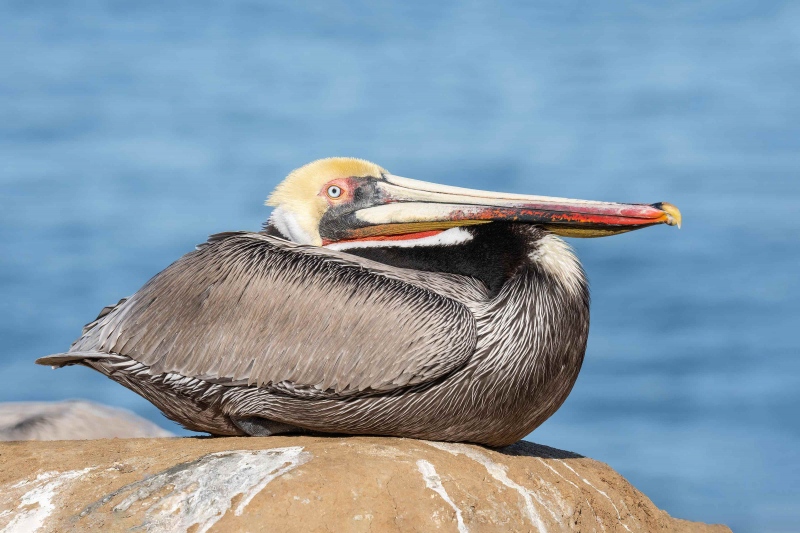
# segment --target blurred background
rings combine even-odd
[[[399,175],[443,183],[504,191],[630,202],[670,201],[683,209],[684,229],[661,227],[607,239],[573,241],[593,287],[592,326],[586,360],[575,390],[559,412],[527,438],[607,462],[670,514],[687,519],[726,523],[738,532],[789,532],[800,524],[800,355],[798,345],[800,281],[800,4],[759,0],[595,3],[587,1],[485,2],[206,2],[7,0],[0,2],[0,292],[0,401],[84,398],[130,409],[166,428],[187,435],[144,400],[90,369],[73,367],[57,371],[33,365],[34,358],[66,349],[102,307],[128,295],[212,232],[258,228],[270,215],[262,200],[291,169],[317,158],[344,154],[370,159]]]

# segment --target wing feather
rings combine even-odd
[[[124,354],[150,367],[152,373],[173,372],[188,376],[267,387],[282,383],[340,394],[356,391],[386,391],[435,379],[462,365],[476,349],[476,324],[472,312],[461,302],[406,280],[389,269],[367,268],[365,261],[352,259],[347,254],[293,244],[278,238],[252,233],[229,233],[214,236],[150,280],[141,290],[112,309],[105,309],[69,352]]]

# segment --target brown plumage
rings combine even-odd
[[[544,220],[509,222],[495,214],[488,224],[474,214],[475,205],[520,209],[521,197],[489,196],[468,204],[470,215],[431,216],[431,209],[453,208],[437,196],[457,194],[463,205],[465,190],[422,190],[426,215],[410,215],[413,224],[426,224],[423,233],[397,236],[396,215],[378,220],[374,210],[398,201],[391,188],[413,183],[390,175],[378,166],[356,160],[335,161],[293,173],[304,187],[283,184],[272,223],[261,233],[237,232],[216,235],[153,278],[133,296],[103,311],[66,353],[45,357],[36,362],[56,366],[79,364],[94,368],[154,402],[167,416],[190,429],[224,435],[311,432],[390,435],[502,445],[516,441],[537,427],[564,402],[579,372],[588,334],[588,290],[579,263]],[[345,239],[326,236],[357,229],[361,236],[368,227],[368,238]],[[311,193],[320,189],[325,205]]]

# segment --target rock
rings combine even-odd
[[[496,451],[473,445],[441,443],[396,438],[268,437],[264,438],[192,438],[0,443],[0,530],[5,532],[116,531],[181,532],[333,531],[410,532],[414,531],[491,532],[570,531],[593,532],[724,532],[730,529],[672,519],[607,465],[569,452],[524,442]]]
[[[82,400],[71,400],[60,402],[30,402],[0,403],[0,441],[23,440],[65,440],[111,438],[164,437],[173,436],[173,434],[142,418],[126,410],[113,408]]]

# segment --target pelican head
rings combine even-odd
[[[572,237],[597,237],[614,235],[658,224],[680,226],[681,214],[675,206],[665,202],[650,204],[628,204],[492,192],[440,185],[393,175],[374,163],[354,158],[328,158],[315,161],[295,170],[279,185],[268,199],[267,204],[276,207],[269,221],[288,239],[298,243],[321,246],[356,241],[415,239],[437,234],[452,228],[485,224],[495,221],[515,222],[540,226],[557,235]]]

